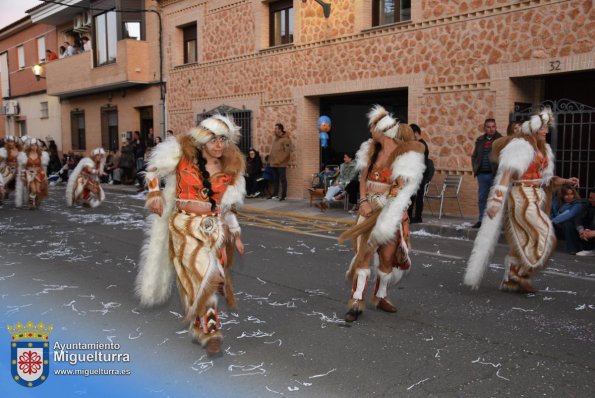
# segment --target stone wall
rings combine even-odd
[[[524,83],[513,83],[508,76],[523,76],[548,73],[548,62],[564,57],[572,67],[563,71],[593,69],[595,15],[590,0],[576,1],[544,0],[518,1],[493,0],[445,1],[423,1],[412,9],[412,21],[372,28],[369,15],[371,0],[337,0],[332,2],[332,15],[325,20],[320,6],[313,1],[294,1],[297,31],[293,45],[268,48],[263,26],[269,25],[265,5],[259,0],[205,2],[198,6],[193,1],[163,1],[165,20],[188,10],[187,19],[195,14],[203,35],[203,62],[193,65],[168,64],[168,105],[171,125],[179,132],[193,125],[195,118],[194,109],[202,109],[204,103],[239,101],[249,98],[261,105],[254,112],[253,145],[263,153],[267,153],[274,123],[282,122],[292,134],[297,153],[301,156],[305,147],[315,152],[309,160],[294,162],[296,171],[290,174],[291,197],[303,197],[309,174],[317,168],[317,136],[306,122],[315,123],[318,111],[315,98],[304,101],[303,87],[323,87],[327,91],[316,95],[366,92],[385,80],[381,89],[409,89],[409,119],[417,121],[426,132],[432,155],[440,172],[470,174],[470,153],[486,117],[496,117],[501,132],[506,130],[507,116],[515,101],[525,101],[535,93],[523,92]],[[172,46],[178,46],[169,30],[165,34]],[[468,193],[467,203],[475,202],[474,193]],[[492,74],[499,65],[497,80]],[[211,3],[221,8],[214,12]]]

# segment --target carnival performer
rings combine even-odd
[[[145,207],[155,214],[149,216],[150,230],[142,248],[139,272],[136,281],[136,292],[143,305],[151,306],[163,303],[170,295],[172,278],[175,270],[180,298],[188,321],[193,342],[201,344],[210,356],[221,353],[221,336],[217,308],[217,292],[222,292],[229,307],[234,308],[235,302],[230,276],[234,245],[242,256],[244,248],[240,235],[241,230],[235,214],[236,207],[242,204],[245,196],[244,159],[237,145],[240,136],[239,129],[230,118],[222,115],[216,115],[202,121],[197,127],[184,134],[169,138],[154,148],[150,156],[145,179],[149,191]],[[159,191],[161,178],[166,179],[163,193]]]
[[[49,154],[41,149],[39,140],[35,138],[28,138],[24,151],[19,153],[18,158],[18,174],[20,178],[16,178],[15,201],[15,205],[20,208],[24,205],[23,201],[28,198],[28,203],[29,209],[36,209],[48,195],[47,166],[49,162]]]
[[[105,194],[100,184],[100,176],[105,174],[104,170],[105,164],[106,154],[103,148],[100,147],[93,150],[90,157],[83,158],[78,164],[69,177],[66,189],[66,202],[67,206],[73,206],[76,202],[81,202],[84,207],[98,207],[105,199]]]
[[[505,269],[504,276],[500,286],[500,290],[523,293],[536,293],[531,281],[532,274],[546,266],[546,262],[556,245],[555,231],[548,214],[551,201],[551,193],[561,184],[577,186],[579,182],[577,178],[566,179],[554,176],[554,155],[546,139],[548,132],[554,121],[550,108],[545,109],[522,124],[520,132],[495,140],[492,148],[493,156],[499,160],[498,170],[488,198],[487,214],[475,240],[464,278],[464,283],[477,290],[495,249],[503,221],[505,225],[505,234],[510,250],[504,261]]]
[[[397,120],[382,107],[376,104],[368,114],[370,131],[372,138],[363,143],[356,155],[356,166],[360,174],[360,184],[359,217],[356,225],[341,235],[340,241],[353,238],[355,253],[346,276],[352,283],[352,289],[345,321],[350,322],[357,320],[365,308],[364,296],[370,272],[370,264],[374,256],[374,264],[379,261],[371,302],[380,310],[392,313],[398,311],[388,298],[388,287],[398,283],[411,266],[409,232],[409,220],[407,212],[411,196],[415,194],[422,180],[425,167],[423,145],[415,140],[414,133],[408,125]]]
[[[12,136],[7,136],[5,139],[5,146],[0,149],[0,174],[2,175],[3,187],[2,192],[0,192],[0,205],[10,192],[14,191],[16,183],[16,177],[18,166],[17,158],[21,148],[19,140]]]

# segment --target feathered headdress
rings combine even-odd
[[[524,122],[521,127],[521,130],[523,134],[531,135],[537,133],[541,128],[546,127],[550,127],[554,125],[554,116],[550,107],[545,107],[541,112],[535,115],[531,116],[529,120]]]
[[[106,154],[104,149],[100,147],[97,147],[99,148],[95,148],[91,153],[91,156],[100,155],[103,157],[106,155],[104,154]]]
[[[239,142],[240,134],[240,127],[235,124],[231,116],[226,116],[217,114],[200,122],[199,126],[191,129],[190,134],[198,144],[203,145],[207,143],[212,138],[212,134],[219,136],[225,136],[232,142],[236,144]]]
[[[367,115],[369,120],[369,126],[372,131],[378,132],[383,134],[390,138],[394,139],[396,137],[400,122],[396,119],[380,105],[374,105],[374,106]]]

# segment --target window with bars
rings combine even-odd
[[[372,6],[373,18],[373,26],[378,26],[411,20],[411,0],[373,0]]]
[[[269,4],[270,17],[269,22],[270,42],[270,46],[275,46],[293,43],[294,29],[294,17],[293,0],[280,0]]]

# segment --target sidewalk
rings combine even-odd
[[[307,218],[316,220],[348,224],[355,223],[356,215],[344,210],[342,202],[333,204],[326,212],[322,213],[318,208],[309,206],[309,199],[289,199],[282,201],[260,198],[245,198],[244,209],[251,211]],[[421,234],[425,233],[462,239],[474,240],[478,230],[469,228],[475,223],[477,219],[454,217],[456,216],[444,216],[440,220],[436,215],[432,216],[427,210],[424,216],[424,222],[419,224],[411,224],[411,231],[416,231]],[[101,184],[106,192],[119,192],[133,195],[137,193],[137,187],[133,185],[111,185]]]
[[[244,208],[250,210],[290,214],[296,216],[306,216],[306,217],[319,220],[343,223],[354,223],[356,219],[356,214],[350,213],[343,208],[343,203],[334,203],[327,211],[322,212],[317,208],[309,205],[309,199],[297,200],[290,199],[283,201],[262,199],[258,198],[254,199],[246,198]],[[446,236],[473,240],[477,234],[477,230],[469,228],[477,221],[473,219],[448,216],[443,216],[441,220],[435,215],[425,214],[423,223],[415,224],[411,224],[411,231],[424,231],[429,234]]]
[[[260,198],[245,198],[243,210],[266,213],[277,215],[286,215],[290,217],[295,217],[346,224],[355,223],[356,215],[344,210],[342,203],[335,203],[324,213],[314,206],[310,207],[308,199],[288,199],[284,201]],[[422,223],[409,225],[413,235],[422,236],[436,236],[473,241],[479,230],[470,228],[477,220],[473,218],[465,218],[447,215],[438,220],[437,214],[432,215],[426,208]],[[101,184],[106,192],[116,192],[133,195],[137,195],[138,186],[130,185],[115,185]],[[580,262],[590,263],[593,257],[580,257],[567,255],[568,257]],[[555,251],[565,255],[565,241],[559,241]],[[499,244],[506,244],[504,233],[500,234]]]

